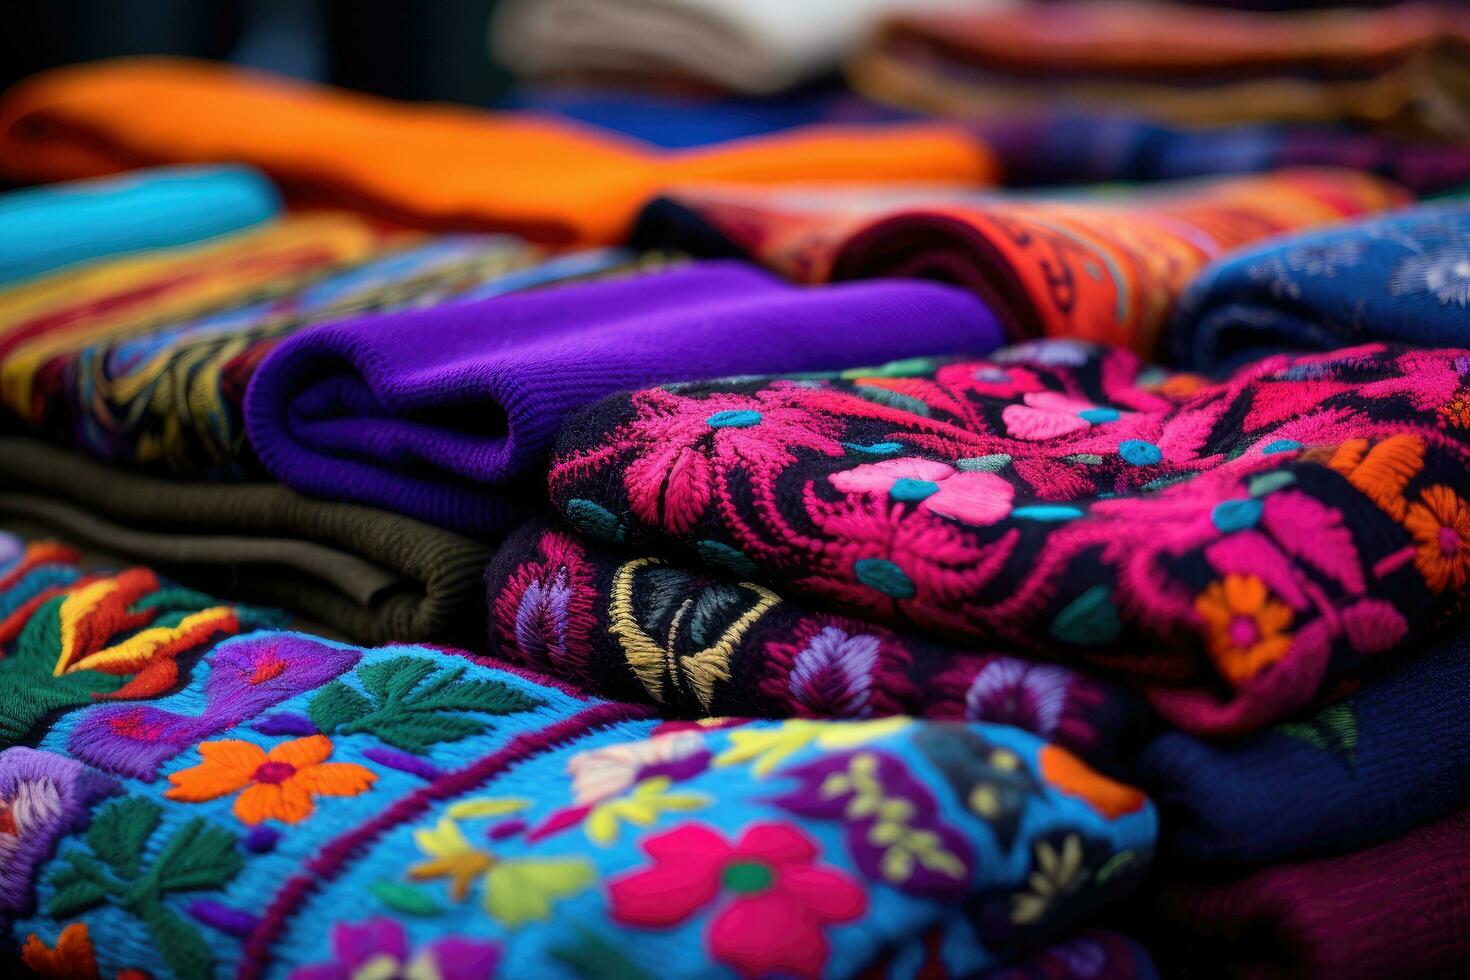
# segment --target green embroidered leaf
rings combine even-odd
[[[1122,628],[1122,622],[1117,609],[1113,603],[1107,586],[1097,585],[1085,591],[1060,611],[1047,631],[1053,638],[1069,643],[1086,646],[1106,645],[1116,639]]]
[[[1318,749],[1338,755],[1344,759],[1350,766],[1354,764],[1358,734],[1353,702],[1348,700],[1327,707],[1311,720],[1284,723],[1277,726],[1275,730],[1282,735],[1304,742]]]
[[[197,928],[163,905],[153,903],[140,913],[155,947],[176,976],[184,980],[209,980],[214,973],[215,960],[209,947]]]
[[[372,708],[369,701],[342,681],[338,680],[328,684],[317,693],[308,707],[308,713],[314,725],[323,733],[331,734],[340,726],[367,713]]]
[[[183,891],[221,888],[242,869],[243,859],[237,848],[237,839],[235,835],[199,817],[177,829],[165,844],[150,873],[155,880],[160,891]]]
[[[610,511],[593,501],[574,497],[563,506],[563,513],[567,520],[578,530],[596,539],[620,544],[625,537],[626,531],[618,517]]]
[[[408,885],[387,880],[379,880],[370,886],[371,892],[384,904],[395,911],[410,915],[423,916],[439,915],[443,912],[443,907],[421,891]]]
[[[50,882],[56,889],[46,905],[46,914],[53,919],[67,919],[102,902],[108,896],[108,890],[104,885],[90,878],[71,878],[63,883],[59,880],[66,867],[51,876]]]
[[[420,682],[435,671],[434,661],[416,657],[403,656],[361,666],[356,673],[366,689],[382,700],[401,699]]]
[[[930,416],[931,412],[929,405],[915,397],[883,387],[859,384],[853,386],[853,393],[873,403],[924,417]]]
[[[650,980],[650,975],[625,956],[618,948],[586,928],[576,926],[578,937],[577,945],[557,946],[548,950],[550,956],[566,965],[578,974],[591,980]]]
[[[162,811],[157,805],[143,797],[129,797],[109,805],[100,811],[89,828],[86,839],[93,852],[109,864],[120,877],[131,879],[140,875],[140,861],[145,843],[157,827]]]
[[[437,743],[455,741],[485,732],[488,723],[465,714],[471,712],[493,715],[504,715],[530,710],[542,703],[502,682],[491,680],[462,681],[466,667],[453,667],[440,670],[434,661],[422,657],[402,656],[358,668],[357,674],[374,697],[370,700],[356,695],[355,709],[350,716],[333,716],[334,727],[344,733],[367,732],[392,745],[413,753],[426,753]],[[341,694],[333,697],[346,701]]]

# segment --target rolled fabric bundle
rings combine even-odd
[[[1164,846],[1168,854],[1198,863],[1258,866],[1339,854],[1374,845],[1470,806],[1470,747],[1457,728],[1470,700],[1470,635],[1456,625],[1451,636],[1426,645],[1425,651],[1312,716],[1287,722],[1235,743],[1211,745],[1179,732],[1161,734],[1139,754],[1132,774],[1160,805],[1168,832]]]
[[[1432,204],[1282,238],[1230,254],[1204,269],[1186,292],[1176,310],[1170,333],[1179,362],[1199,371],[1228,368],[1283,350],[1328,349],[1371,341],[1436,346],[1470,344],[1470,202]]]
[[[1462,139],[1470,130],[1470,92],[1464,68],[1470,57],[1470,15],[1455,5],[1404,2],[1383,10],[1336,10],[1294,13],[1205,10],[1180,2],[1074,2],[1026,4],[994,11],[940,10],[895,16],[853,60],[848,77],[868,97],[926,111],[971,116],[1057,106],[1130,112],[1169,122],[1216,124],[1269,120],[1344,121]]]
[[[553,681],[449,648],[401,645],[369,649],[272,629],[236,636],[185,660],[162,648],[129,651],[133,665],[175,664],[175,684],[98,702],[88,692],[116,686],[101,660],[69,660],[66,634],[46,625],[60,615],[106,615],[127,598],[123,573],[42,604],[0,663],[0,691],[23,671],[36,696],[79,692],[37,723],[27,743],[0,750],[0,794],[19,829],[0,882],[0,934],[31,971],[72,976],[142,970],[154,976],[344,976],[366,969],[446,976],[585,977],[590,960],[621,975],[855,976],[871,964],[927,962],[945,975],[970,975],[1024,959],[1130,893],[1149,867],[1157,817],[1144,794],[1095,772],[1068,752],[1009,726],[915,721],[726,720],[710,726],[657,720],[649,707],[601,700]]]
[[[1176,883],[1165,887],[1157,905],[1162,925],[1172,929],[1172,940],[1186,946],[1191,958],[1205,957],[1237,975],[1260,977],[1328,976],[1348,980],[1415,977],[1461,977],[1470,958],[1470,811],[1462,811],[1377,846],[1343,856],[1269,867],[1231,882]]]
[[[0,195],[0,286],[78,263],[134,251],[184,245],[256,225],[275,215],[279,207],[278,194],[264,176],[247,167],[166,167],[136,172],[127,176],[14,191]]]
[[[117,461],[169,475],[218,479],[261,479],[265,474],[245,436],[243,401],[247,383],[265,357],[283,338],[312,324],[377,312],[475,300],[561,281],[621,274],[668,264],[671,258],[616,249],[586,250],[555,257],[515,236],[450,235],[374,252],[359,262],[264,301],[231,305],[210,314],[147,329],[83,335],[70,344],[51,343],[45,365],[36,372],[28,423],[54,440],[76,447],[103,461]]]
[[[48,422],[47,399],[58,383],[54,375],[63,372],[65,357],[89,344],[138,337],[179,322],[253,303],[268,303],[333,273],[360,263],[410,238],[387,232],[349,214],[320,214],[288,218],[199,244],[151,251],[32,280],[0,292],[0,398],[10,410],[38,427]]]
[[[1113,772],[1133,759],[1152,723],[1142,702],[1114,686],[1074,669],[944,644],[916,634],[904,635],[846,616],[794,603],[762,586],[730,576],[742,563],[716,571],[688,570],[646,553],[623,554],[540,520],[513,533],[498,550],[486,574],[490,644],[497,656],[561,678],[607,697],[657,704],[664,716],[699,718],[734,716],[862,719],[900,714],[941,720],[1004,723],[1029,731]],[[736,556],[713,547],[703,550],[714,563]]]
[[[987,360],[904,364],[819,379],[754,378],[676,385],[615,396],[568,418],[549,467],[552,503],[583,534],[655,553],[720,554],[754,569],[745,578],[789,595],[838,606],[852,615],[1001,652],[1088,666],[1144,691],[1157,711],[1183,729],[1205,734],[1240,735],[1302,712],[1406,647],[1470,592],[1470,428],[1453,410],[1470,387],[1470,350],[1425,350],[1369,345],[1324,354],[1268,357],[1218,381],[1147,366],[1131,353],[1068,341],[1045,341],[1003,349]]]
[[[521,74],[585,75],[603,73],[663,80],[671,76],[693,79],[739,93],[772,94],[836,68],[882,17],[910,9],[950,5],[984,9],[1006,6],[1005,0],[805,0],[798,4],[777,0],[529,0],[514,0],[499,7],[491,23],[490,41],[497,60]]]
[[[978,122],[976,127],[997,157],[1004,186],[1025,186],[1174,180],[1213,175],[1256,173],[1291,168],[1346,168],[1375,174],[1421,195],[1442,193],[1470,183],[1470,146],[1462,141],[1404,137],[1327,124],[1246,124],[1227,126],[1167,126],[1145,118],[1093,112],[1048,111]]]
[[[1115,344],[1148,354],[1156,349],[1171,306],[1199,268],[1228,251],[1272,235],[1335,222],[1409,202],[1409,196],[1398,186],[1355,171],[1306,169],[1246,177],[1207,179],[1108,191],[971,194],[948,194],[938,189],[849,192],[690,187],[651,202],[641,216],[632,240],[642,247],[673,247],[700,255],[747,256],[800,283],[892,276],[917,276],[955,283],[978,294],[998,314],[1012,339],[1055,335]]]
[[[545,459],[565,414],[615,391],[677,379],[773,370],[791,372],[879,362],[891,357],[994,348],[1001,340],[995,319],[977,299],[953,287],[921,282],[864,283],[823,290],[798,289],[744,263],[714,262],[618,281],[574,285],[474,303],[323,324],[286,339],[263,363],[246,393],[246,418],[253,447],[273,476],[302,493],[369,504],[470,534],[501,534],[515,522],[501,486]]]
[[[163,568],[177,579],[208,590],[287,608],[356,641],[378,643],[399,640],[434,642],[477,642],[483,630],[485,610],[481,577],[492,552],[489,546],[402,516],[353,505],[310,500],[274,483],[217,483],[154,478],[107,466],[76,453],[23,437],[0,437],[0,515],[124,558]],[[538,507],[528,498],[526,513],[535,513]]]
[[[244,162],[263,170],[295,201],[357,208],[397,222],[439,230],[512,232],[549,245],[619,244],[639,206],[665,185],[693,181],[736,181],[766,184],[811,181],[862,182],[922,181],[974,186],[992,180],[995,165],[988,151],[968,128],[950,123],[919,123],[880,127],[813,127],[696,150],[668,152],[544,115],[491,112],[447,105],[408,105],[219,64],[164,58],[135,58],[76,65],[42,73],[10,89],[0,101],[0,172],[25,180],[71,179],[160,163]]]

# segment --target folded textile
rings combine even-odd
[[[1470,202],[1424,206],[1279,239],[1223,257],[1200,273],[1179,303],[1170,333],[1179,362],[1201,371],[1232,366],[1281,350],[1334,348],[1370,341],[1432,345],[1470,344]],[[1470,404],[1456,410],[1470,413]]]
[[[1003,349],[986,361],[901,365],[821,380],[748,379],[669,386],[616,396],[568,418],[551,461],[550,488],[553,504],[578,530],[598,539],[722,554],[751,568],[750,580],[836,605],[856,616],[1010,652],[1088,665],[1143,689],[1156,709],[1185,730],[1223,735],[1249,731],[1304,710],[1432,624],[1467,588],[1470,566],[1470,428],[1452,410],[1470,391],[1470,351],[1363,346],[1321,355],[1266,358],[1220,381],[1145,366],[1132,353],[1052,340]]]
[[[870,190],[864,193],[688,187],[650,203],[641,216],[632,240],[645,247],[672,247],[702,255],[750,257],[794,280],[808,282],[889,276],[920,276],[956,283],[979,294],[994,310],[1013,339],[1047,335],[1114,343],[1147,353],[1155,348],[1170,306],[1196,271],[1221,254],[1266,236],[1334,222],[1409,201],[1402,189],[1374,177],[1346,170],[1307,169],[1249,177],[1194,181],[1109,192],[1025,194],[947,194],[941,190]]]
[[[177,167],[142,171],[123,177],[14,191],[0,195],[0,285],[82,262],[128,252],[187,244],[254,225],[274,216],[279,206],[276,191],[264,177],[246,167]]]
[[[902,718],[848,722],[727,720],[715,725],[661,722],[644,706],[611,702],[450,649],[399,645],[367,650],[294,632],[260,631],[229,639],[178,669],[181,690],[132,692],[120,703],[66,703],[27,746],[0,751],[0,801],[17,828],[0,887],[0,928],[32,971],[74,976],[142,970],[153,976],[344,977],[366,970],[441,977],[621,975],[852,976],[869,964],[924,964],[947,975],[973,975],[1065,937],[1088,915],[1131,892],[1149,865],[1157,818],[1143,793],[1095,773],[1069,752],[1005,725],[938,724]],[[44,603],[0,663],[0,684],[23,667],[39,691],[113,683],[110,676],[73,661],[49,622],[81,593]]]
[[[983,974],[983,980],[1107,980],[1154,980],[1160,975],[1148,952],[1136,942],[1121,934],[1104,929],[1091,928],[1037,953],[1020,963]]]
[[[0,101],[0,171],[18,179],[47,180],[85,177],[156,163],[243,162],[263,169],[294,200],[353,207],[415,226],[453,230],[506,231],[549,244],[615,244],[623,238],[638,207],[662,187],[689,181],[780,183],[803,181],[985,183],[993,175],[993,161],[981,142],[965,127],[947,123],[919,123],[882,127],[816,127],[699,150],[668,152],[546,116],[488,112],[455,106],[406,105],[217,64],[150,57],[56,68],[14,87]]]
[[[28,281],[0,292],[0,398],[15,413],[40,425],[47,421],[45,394],[58,383],[51,375],[62,371],[66,355],[97,342],[129,338],[226,308],[275,300],[337,270],[363,261],[402,238],[381,231],[352,215],[322,214],[290,218],[195,245],[154,250]]]
[[[848,76],[863,95],[917,109],[971,115],[1063,106],[1125,111],[1166,121],[1206,124],[1276,120],[1344,121],[1463,138],[1470,130],[1470,16],[1454,4],[1401,3],[1384,10],[1337,10],[1286,14],[1201,9],[1191,4],[1147,2],[1056,2],[1019,5],[994,11],[941,10],[894,17],[855,58]]]
[[[989,9],[1006,6],[1005,0],[801,0],[658,0],[513,0],[498,7],[490,29],[491,46],[499,62],[522,74],[571,74],[608,73],[667,81],[670,76],[694,79],[737,92],[771,94],[836,68],[883,16],[917,8],[954,7]]]
[[[0,565],[0,737],[0,747],[38,739],[58,713],[101,702],[153,698],[174,688],[181,675],[181,663],[222,637],[280,624],[285,618],[275,611],[226,603],[163,581],[146,566],[114,571],[83,571],[76,550],[48,541],[20,542],[12,533],[0,532],[16,556]],[[7,849],[6,875],[0,877],[0,920],[14,910],[3,893],[12,880],[14,849]],[[13,786],[0,791],[0,813],[15,816]]]
[[[272,482],[227,484],[152,478],[107,466],[76,453],[23,437],[0,437],[0,516],[19,519],[103,551],[162,568],[181,580],[220,593],[286,607],[360,642],[418,641],[472,642],[480,639],[486,615],[481,577],[492,552],[488,546],[402,516],[354,505],[308,499]]]
[[[1470,958],[1470,811],[1464,811],[1372,848],[1338,857],[1270,867],[1230,883],[1179,883],[1165,889],[1158,906],[1165,927],[1172,927],[1174,939],[1186,946],[1189,958],[1207,958],[1236,975],[1266,977],[1322,976],[1355,980],[1464,977]]]
[[[641,256],[619,249],[588,250],[554,257],[514,236],[451,235],[376,252],[341,271],[307,283],[291,293],[142,332],[81,337],[71,347],[52,344],[49,359],[34,384],[29,422],[52,438],[108,461],[121,461],[173,475],[222,479],[259,478],[265,474],[246,439],[242,404],[247,384],[264,357],[282,338],[311,324],[374,312],[475,300],[559,281],[628,272],[667,263],[662,255]]]
[[[1212,175],[1243,174],[1302,167],[1337,167],[1359,170],[1383,177],[1422,195],[1449,191],[1470,182],[1470,145],[1460,141],[1407,138],[1342,126],[1318,124],[1266,124],[1223,126],[1167,126],[1145,119],[1099,112],[1035,112],[976,123],[979,132],[997,156],[1002,184],[1016,186],[1173,180]]]
[[[511,91],[505,108],[545,112],[613,131],[660,146],[679,149],[713,144],[816,124],[858,124],[889,123],[916,118],[913,114],[862,99],[843,86],[817,85],[778,97],[736,97],[626,91],[590,86],[537,86]]]
[[[1142,704],[1120,689],[1077,670],[949,645],[789,602],[765,587],[727,575],[750,567],[738,554],[711,547],[701,552],[716,563],[731,560],[725,574],[685,570],[649,554],[624,555],[545,522],[533,522],[507,538],[487,572],[490,644],[498,656],[562,678],[606,697],[657,704],[665,717],[758,717],[869,718],[899,714],[949,720],[1003,723],[1031,732],[1109,770],[1132,760],[1150,724]]]
[[[370,504],[466,533],[496,534],[512,525],[501,484],[543,460],[566,413],[613,392],[662,381],[764,371],[792,372],[879,362],[888,358],[953,351],[989,351],[1001,341],[995,319],[977,299],[949,286],[918,282],[863,283],[822,290],[797,289],[743,263],[713,262],[620,281],[576,285],[468,304],[344,321],[304,330],[279,345],[258,371],[246,395],[246,419],[253,447],[273,476],[303,493]]]
[[[1449,637],[1426,646],[1423,653],[1311,717],[1287,722],[1236,743],[1212,745],[1174,731],[1159,736],[1138,756],[1133,773],[1164,811],[1168,852],[1195,862],[1260,865],[1342,853],[1373,845],[1470,806],[1470,747],[1459,728],[1470,702],[1470,636],[1461,625]]]

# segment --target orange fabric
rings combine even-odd
[[[152,164],[233,161],[252,163],[269,173],[295,200],[352,206],[416,226],[510,231],[552,244],[603,244],[621,239],[640,204],[666,185],[682,181],[759,183],[912,181],[966,184],[992,183],[999,167],[976,137],[952,124],[906,124],[889,127],[815,127],[695,150],[670,152],[535,114],[491,113],[453,106],[411,106],[216,64],[147,57],[67,67],[36,76],[10,90],[0,104],[0,170],[14,179],[47,180],[82,178]]]
[[[1061,793],[1084,800],[1107,819],[1112,820],[1141,809],[1147,802],[1146,796],[1136,788],[1113,780],[1097,772],[1069,752],[1054,745],[1046,745],[1041,748],[1038,758],[1041,773],[1046,782]]]

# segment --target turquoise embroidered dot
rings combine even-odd
[[[723,886],[733,892],[745,894],[760,892],[769,888],[774,881],[774,874],[768,866],[760,862],[738,861],[729,864],[722,870],[721,879]]]
[[[1259,499],[1236,499],[1221,502],[1212,509],[1211,516],[1212,522],[1219,531],[1226,533],[1248,529],[1256,525],[1262,515],[1263,505]]]
[[[1266,455],[1271,455],[1295,451],[1303,448],[1303,444],[1296,440],[1283,438],[1274,440],[1262,447],[1262,453]]]
[[[886,559],[870,559],[859,559],[854,564],[855,575],[861,583],[879,592],[894,598],[904,599],[912,597],[916,591],[914,583],[898,565]]]
[[[897,479],[890,489],[890,497],[895,500],[906,502],[920,502],[938,492],[939,488],[938,484],[932,481],[906,478]]]
[[[745,428],[755,426],[763,419],[760,411],[750,410],[731,409],[717,412],[709,416],[706,421],[711,428]]]
[[[1115,409],[1102,407],[1083,410],[1078,413],[1080,418],[1092,424],[1099,424],[1116,421],[1120,417],[1120,413]]]
[[[1130,439],[1122,442],[1119,446],[1119,454],[1127,462],[1135,466],[1145,466],[1157,464],[1162,460],[1161,450],[1155,445],[1143,440]]]

